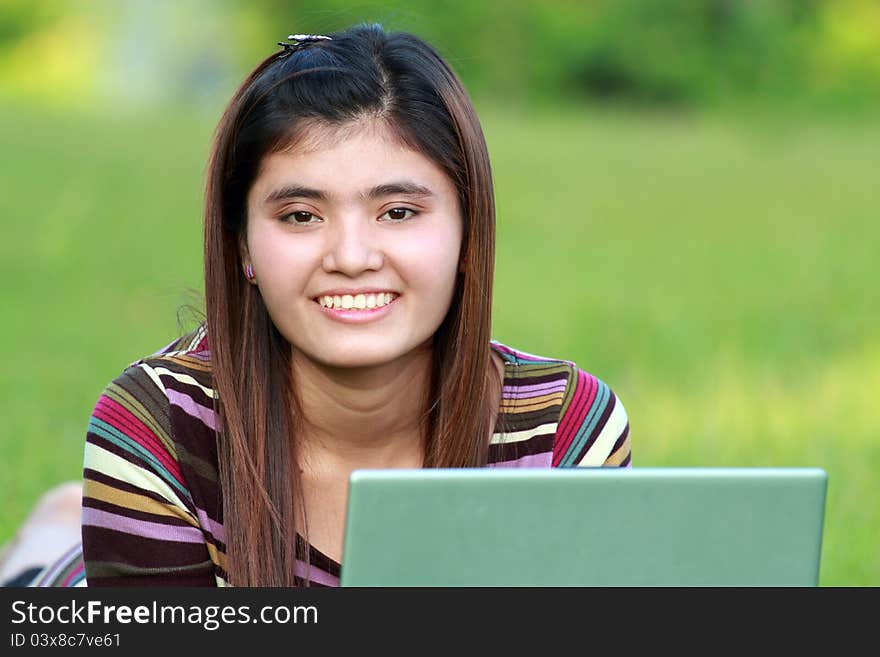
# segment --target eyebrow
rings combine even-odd
[[[429,198],[435,195],[432,190],[424,186],[408,180],[402,180],[381,184],[360,192],[359,196],[360,200],[374,200],[385,196],[396,195],[402,195],[419,198]],[[265,199],[266,204],[297,198],[306,198],[325,201],[329,200],[331,195],[327,192],[294,183],[284,186],[271,192]]]

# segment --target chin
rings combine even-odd
[[[316,358],[326,366],[337,368],[360,368],[375,367],[387,364],[399,358],[404,354],[397,350],[383,349],[379,348],[367,350],[355,348],[336,350],[331,354],[325,354],[323,358]]]

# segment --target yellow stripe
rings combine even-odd
[[[204,372],[212,370],[211,362],[190,355],[186,352],[180,352],[162,355],[152,362],[161,361],[171,361],[185,366],[192,369]]]
[[[194,517],[187,511],[168,503],[163,503],[145,496],[121,490],[97,481],[89,481],[87,496],[94,499],[111,503],[124,508],[160,516],[178,518],[195,527],[199,526]]]
[[[180,509],[182,513],[191,515],[175,490],[170,487],[161,477],[146,469],[133,464],[117,455],[88,441],[85,447],[84,468],[91,469],[139,488],[156,493],[165,498],[172,505]],[[95,483],[87,479],[86,483],[89,491]]]
[[[628,435],[619,449],[606,459],[603,465],[606,466],[620,466],[630,453],[630,436]]]
[[[212,561],[226,572],[227,558],[225,552],[220,551],[217,547],[210,542],[205,543]]]
[[[518,412],[522,412],[530,410],[539,410],[562,404],[562,398],[561,393],[526,399],[510,400],[508,399],[504,400],[501,406],[502,411],[509,412],[513,411]]]

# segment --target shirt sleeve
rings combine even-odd
[[[623,404],[607,384],[572,364],[572,370],[561,409],[553,449],[553,467],[600,466],[631,467],[631,454],[628,418]]]
[[[139,363],[130,367],[104,389],[95,406],[88,425],[84,459],[84,484],[82,530],[86,581],[88,586],[181,586],[214,585],[213,568],[194,502],[181,472],[171,428],[168,397],[158,374],[148,363]]]

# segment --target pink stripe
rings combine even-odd
[[[191,416],[197,418],[213,430],[216,430],[216,419],[214,410],[197,403],[187,394],[166,388],[166,393],[170,403],[176,405]]]
[[[100,415],[96,412],[96,416],[112,425],[127,436],[133,439],[159,461],[179,483],[183,483],[182,473],[178,464],[168,453],[166,448],[150,429],[145,425],[124,406],[113,400],[103,396],[98,405],[105,407],[104,413]]]
[[[583,385],[583,379],[581,370],[572,374],[576,377],[573,383],[574,388],[574,392],[565,413],[561,418],[557,428],[556,441],[556,446],[561,446],[565,441],[570,440],[570,428],[575,422],[579,412],[589,394],[589,390]]]
[[[70,585],[71,581],[79,577],[82,573],[84,569],[84,563],[81,563],[62,581],[61,586],[63,587],[67,587]]]
[[[329,586],[339,586],[339,578],[311,564],[307,571],[306,563],[298,559],[295,564],[295,574],[304,579],[308,578],[311,581],[323,584]]]
[[[55,584],[55,578],[78,559],[80,562],[79,571],[83,570],[81,558],[82,548],[81,543],[77,543],[66,551],[51,564],[45,568],[43,572],[30,586],[35,587],[47,587],[62,586]]]
[[[564,390],[568,382],[564,379],[557,381],[531,385],[521,386],[504,386],[503,391],[506,397],[512,393],[518,398],[526,398],[532,396],[536,396]],[[531,393],[537,393],[533,395],[524,395],[521,393]]]
[[[152,539],[186,543],[204,543],[205,539],[200,529],[189,526],[175,526],[129,518],[90,507],[84,507],[82,517],[83,525],[99,527]]]
[[[554,465],[558,464],[576,434],[578,428],[582,423],[587,411],[591,406],[596,396],[598,388],[596,379],[582,370],[577,369],[577,376],[576,391],[568,410],[561,419],[557,431],[556,440],[554,444]]]
[[[203,529],[205,529],[217,540],[225,544],[225,529],[223,524],[211,519],[203,509],[197,508],[197,516]]]
[[[491,463],[487,464],[487,467],[514,468],[547,468],[552,466],[552,452],[546,452],[544,453],[536,454],[524,456],[514,460]]]
[[[192,351],[200,352],[209,350],[209,340],[206,331],[204,335],[199,342]]]
[[[97,403],[94,416],[110,424],[140,444],[144,442],[147,436],[152,433],[126,406],[106,396],[102,396]]]

